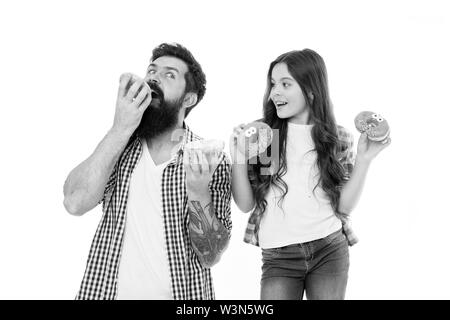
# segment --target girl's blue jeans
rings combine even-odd
[[[349,250],[347,240],[343,232],[339,230],[324,238],[309,242],[290,245],[284,247],[269,249],[262,249],[262,257],[261,300],[302,300],[305,292],[307,300],[344,300],[347,283],[349,266]]]

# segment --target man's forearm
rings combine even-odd
[[[212,200],[211,196],[208,191],[200,194],[188,193],[188,209],[190,222],[189,223],[190,236],[193,248],[203,266],[209,268],[218,262],[223,252],[227,247],[229,240],[228,232],[224,225],[220,222],[215,213],[215,209]]]
[[[64,205],[71,214],[77,215],[81,215],[95,207],[102,197],[107,182],[109,177],[112,172],[115,165],[128,142],[130,135],[124,134],[111,129],[97,147],[91,156],[84,161],[71,171],[64,185]]]
[[[349,180],[342,189],[339,204],[339,212],[346,214],[350,214],[350,213],[356,205],[360,198],[370,164],[370,161],[363,161],[357,158],[355,164],[353,171]]]

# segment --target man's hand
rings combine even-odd
[[[143,114],[146,109],[150,104],[152,98],[151,94],[151,90],[147,83],[142,79],[130,73],[121,74],[116,106],[113,128],[114,131],[131,135],[139,125]]]
[[[189,223],[189,233],[193,249],[203,267],[210,268],[217,263],[228,244],[229,240],[228,232],[224,225],[218,220],[209,190],[208,186],[219,163],[220,151],[184,148],[184,165],[186,173],[186,187],[188,201]]]
[[[210,151],[206,152],[199,149],[190,149],[186,148],[184,151],[184,160],[183,158],[186,174],[186,186],[188,195],[191,194],[201,195],[209,193],[208,189],[208,185],[212,178],[213,174],[219,163],[219,157],[220,153],[216,151]]]
[[[68,212],[74,215],[82,215],[96,206],[105,196],[105,189],[113,171],[131,136],[140,123],[143,114],[151,101],[151,91],[148,85],[142,79],[128,73],[121,75],[114,120],[114,124],[105,137],[100,143],[92,155],[71,171],[64,185],[64,205]]]

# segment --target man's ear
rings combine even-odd
[[[198,97],[196,93],[190,92],[186,94],[183,100],[183,107],[187,108],[186,109],[191,107],[195,105],[197,102]]]

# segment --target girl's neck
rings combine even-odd
[[[300,125],[312,125],[312,121],[310,119],[309,112],[305,111],[300,114],[298,114],[288,119],[288,123]]]

